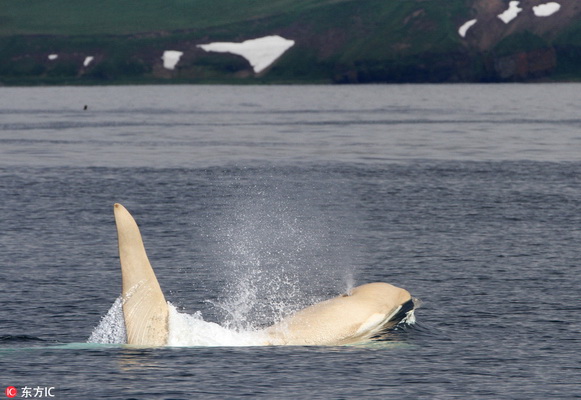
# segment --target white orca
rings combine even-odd
[[[337,345],[355,343],[381,336],[385,331],[405,319],[412,320],[414,304],[409,292],[386,283],[377,282],[362,285],[352,289],[349,293],[318,303],[299,311],[276,324],[261,331],[267,345]],[[114,204],[114,211],[118,235],[119,253],[122,272],[122,288],[123,310],[128,344],[146,346],[163,346],[167,344],[169,327],[168,319],[169,312],[168,305],[147,256],[138,226],[129,212],[121,204]]]

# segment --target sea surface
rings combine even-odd
[[[581,399],[581,84],[510,85],[253,86],[185,86],[0,88],[0,397],[12,385],[21,397],[67,399]],[[343,293],[355,285],[381,280],[408,289],[420,302],[415,325],[397,327],[387,341],[349,346],[282,347],[245,345],[235,334],[262,327],[316,301]],[[112,206],[118,201],[135,216],[165,296],[187,321],[180,329],[178,345],[159,348],[125,346],[119,304],[121,281]]]

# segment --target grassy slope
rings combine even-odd
[[[466,14],[470,0],[449,0],[444,8],[439,2],[415,0],[244,0],[73,0],[0,0],[0,42],[0,56],[5,60],[27,58],[28,67],[0,64],[0,74],[25,76],[29,73],[53,74],[66,73],[66,68],[53,72],[39,54],[36,61],[30,59],[31,52],[73,52],[89,54],[95,50],[104,49],[108,63],[105,75],[112,77],[121,74],[130,75],[132,71],[146,70],[153,60],[144,58],[139,49],[148,48],[159,52],[164,48],[184,49],[185,44],[205,40],[223,40],[234,41],[276,33],[295,39],[297,44],[270,74],[275,79],[328,80],[341,68],[348,68],[358,62],[375,63],[427,52],[447,52],[460,46],[453,19],[456,14]],[[226,71],[228,66],[218,65],[223,56],[209,56],[203,61],[212,67],[202,71],[203,76],[220,75],[219,70]],[[150,32],[164,32],[163,35],[143,35]],[[18,67],[22,71],[10,71]]]
[[[555,73],[556,79],[571,80],[581,81],[581,75],[581,21],[576,21],[557,37],[554,43],[560,61]]]
[[[299,39],[297,45],[280,63],[282,68],[287,63],[294,62],[292,69],[302,71],[321,65],[326,72],[332,69],[333,79],[343,81],[341,74],[353,75],[355,70],[364,72],[365,77],[359,74],[364,81],[384,80],[388,81],[415,80],[414,76],[421,80],[438,80],[440,75],[430,70],[438,66],[430,61],[424,62],[426,58],[432,59],[440,55],[465,51],[457,33],[456,20],[463,20],[469,11],[466,0],[450,0],[443,8],[441,3],[409,0],[405,1],[366,0],[325,5],[298,18],[305,26],[315,26],[310,37],[327,37],[339,27],[346,39],[338,44],[330,56],[319,50],[329,43],[315,43],[309,49],[309,40],[303,41]],[[328,38],[328,42],[333,42],[333,38]],[[304,54],[311,54],[310,59]]]
[[[290,15],[331,3],[341,3],[336,0],[195,0],[30,0],[24,1],[2,0],[0,4],[0,36],[37,34],[60,35],[99,35],[103,34],[122,35],[146,32],[191,29],[203,29],[285,14]]]
[[[191,52],[196,43],[225,40],[234,41],[271,34],[278,34],[296,40],[296,44],[272,69],[264,79],[282,81],[328,81],[357,70],[359,76],[372,81],[377,78],[391,80],[449,80],[451,59],[458,59],[466,79],[481,66],[467,62],[466,50],[457,32],[458,26],[470,17],[472,0],[450,0],[446,2],[418,0],[94,0],[0,0],[0,75],[20,77],[36,75],[76,79],[75,67],[80,61],[59,59],[59,68],[46,62],[46,52],[86,55],[102,52],[102,61],[95,61],[93,75],[115,80],[140,75],[152,77],[152,63],[157,61],[162,50],[171,48]],[[213,54],[197,55],[189,72],[183,70],[173,77],[189,79],[196,75],[206,80],[228,75],[232,77],[245,66],[231,57]],[[580,37],[578,27],[567,32],[569,37]]]
[[[412,0],[204,0],[29,0],[24,1],[0,0],[0,36],[27,35],[125,35],[148,32],[188,30],[205,30],[222,27],[252,25],[259,21],[268,25],[271,18],[281,27],[297,22],[315,23],[320,31],[330,27],[349,28],[355,18],[359,18],[378,40],[388,41],[399,40],[409,32],[403,20],[416,10],[423,9],[429,17],[445,22],[436,28],[438,36],[453,31],[457,28],[448,26],[450,16],[466,10],[470,0],[449,0],[444,7],[440,2]],[[369,42],[370,47],[379,43]]]

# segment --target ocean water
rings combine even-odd
[[[219,86],[0,88],[0,389],[14,386],[20,399],[26,394],[63,399],[188,399],[265,398],[362,399],[581,399],[581,128],[579,84],[537,85]],[[247,345],[242,333],[263,326],[309,304],[336,295],[353,286],[381,280],[406,288],[423,303],[416,313],[417,324],[396,328],[388,341],[351,346],[272,347]],[[180,317],[175,347],[143,348],[122,345],[123,327],[118,304],[121,282],[112,205],[119,201],[135,216],[162,289]]]

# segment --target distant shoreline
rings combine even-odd
[[[92,0],[78,0],[74,3],[56,2],[49,7],[46,2],[7,2],[0,12],[0,84],[7,86],[67,85],[182,84],[313,84],[430,83],[581,82],[581,9],[575,0],[562,0],[535,5],[528,2],[491,2],[487,0],[451,0],[445,3],[420,1],[388,2],[381,0],[347,1],[325,0],[302,0],[288,1],[256,0],[252,2],[200,1],[194,2],[149,0],[97,3]]]

